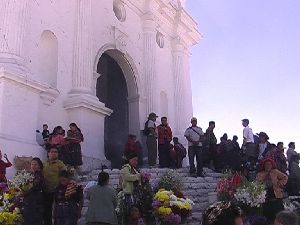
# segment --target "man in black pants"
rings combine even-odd
[[[197,126],[197,119],[193,117],[191,121],[192,126],[188,128],[185,132],[185,136],[188,141],[189,149],[188,147],[188,152],[190,168],[190,173],[192,176],[196,176],[203,177],[203,151],[202,142],[204,137],[204,133],[202,130],[202,128]],[[197,171],[195,166],[194,161],[195,156],[196,156],[197,166]]]

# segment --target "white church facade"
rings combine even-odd
[[[67,129],[70,122],[75,122],[80,127],[85,138],[81,146],[85,164],[91,167],[103,160],[112,160],[123,145],[129,132],[140,136],[148,113],[154,112],[161,116],[167,116],[175,135],[181,135],[189,123],[192,113],[192,98],[189,66],[190,50],[200,39],[197,25],[184,9],[184,1],[176,0],[103,0],[1,0],[0,5],[1,16],[0,21],[0,148],[7,153],[10,159],[17,155],[45,157],[45,151],[36,143],[36,129],[42,130],[42,124],[47,123],[51,131],[55,126],[60,125]]]

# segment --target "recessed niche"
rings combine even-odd
[[[113,6],[113,10],[116,17],[119,21],[124,22],[126,19],[126,11],[124,5],[121,1],[114,1]]]
[[[156,41],[159,47],[162,48],[164,47],[164,37],[162,33],[158,32],[157,31],[156,37]]]

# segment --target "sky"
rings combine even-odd
[[[216,121],[215,135],[219,138],[226,132],[231,139],[234,134],[239,135],[239,141],[242,141],[242,130],[241,119],[248,118],[254,133],[265,131],[269,136],[272,143],[283,141],[286,147],[290,141],[296,141],[296,150],[300,153],[300,10],[300,0],[187,0],[187,10],[198,23],[198,28],[203,36],[202,40],[192,49],[191,64],[191,69],[194,115],[198,117],[199,125],[205,130],[210,120]]]

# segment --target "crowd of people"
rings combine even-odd
[[[24,191],[20,197],[22,200],[22,207],[21,207],[23,218],[22,225],[76,225],[79,218],[83,201],[83,194],[82,187],[75,182],[72,178],[72,175],[65,164],[60,160],[58,158],[59,153],[57,147],[53,146],[48,149],[47,153],[48,157],[47,161],[42,162],[40,158],[32,158],[30,166],[30,171],[33,177],[32,184],[29,190]],[[1,191],[7,190],[6,168],[12,166],[6,155],[4,155],[5,163],[2,159],[2,153],[0,152],[1,162],[0,160],[1,169],[0,167],[1,181]]]
[[[191,121],[191,126],[186,129],[184,135],[188,142],[188,152],[185,148],[173,134],[166,117],[162,117],[160,126],[155,124],[157,116],[154,112],[150,114],[145,124],[144,133],[147,137],[148,159],[149,166],[156,166],[157,156],[160,168],[181,168],[182,160],[188,155],[191,176],[204,176],[203,167],[207,166],[219,172],[228,169],[241,173],[250,181],[255,179],[266,185],[266,201],[263,206],[264,215],[271,221],[285,224],[282,219],[285,212],[280,213],[283,208],[283,199],[286,193],[290,195],[299,195],[300,181],[299,155],[295,150],[295,143],[291,142],[285,156],[284,145],[281,141],[277,145],[269,143],[269,136],[264,132],[260,132],[256,137],[250,127],[248,119],[242,120],[243,130],[243,143],[241,148],[237,141],[239,137],[235,136],[231,141],[225,133],[221,138],[219,144],[214,133],[215,125],[214,121],[209,122],[209,125],[205,133],[197,124],[197,119],[193,117]],[[83,203],[83,188],[75,182],[70,169],[82,165],[81,149],[80,144],[84,139],[80,129],[75,123],[71,123],[66,138],[64,129],[60,126],[55,127],[51,134],[48,130],[48,126],[44,124],[42,134],[43,140],[41,144],[47,151],[47,160],[43,162],[38,158],[33,158],[31,162],[31,172],[34,177],[33,186],[28,192],[24,193],[24,205],[23,209],[24,225],[53,225],[76,225],[81,215],[81,210]],[[141,200],[137,191],[143,180],[142,175],[138,168],[141,145],[135,135],[129,135],[124,150],[124,156],[126,160],[121,170],[120,181],[120,187],[124,194],[124,203],[126,210],[119,219],[116,213],[116,191],[109,187],[109,174],[103,171],[98,175],[98,183],[87,191],[87,197],[90,201],[86,217],[87,225],[117,224],[146,225],[138,205]],[[1,187],[8,182],[5,176],[6,168],[13,166],[7,157],[0,152],[0,179]],[[204,224],[223,224],[216,221],[206,221],[204,213]],[[239,220],[235,220],[233,224],[240,225]],[[206,210],[208,214],[216,211]]]
[[[40,158],[32,158],[30,167],[33,178],[32,187],[27,191],[22,194],[23,204],[22,208],[23,222],[24,225],[76,225],[79,218],[83,201],[83,192],[82,187],[75,182],[72,178],[76,169],[82,165],[82,157],[80,144],[83,140],[83,136],[80,129],[75,123],[71,123],[66,135],[64,129],[60,126],[56,126],[50,134],[47,124],[44,123],[39,144],[44,147],[47,152],[47,160],[42,162]],[[2,154],[0,151],[0,178],[1,190],[5,190],[7,186],[6,172],[6,168],[11,167],[12,163],[8,159],[5,153],[3,156],[5,161],[2,160]]]
[[[76,168],[82,165],[82,158],[81,147],[80,143],[83,142],[84,138],[82,133],[80,129],[76,123],[71,123],[68,130],[66,135],[65,131],[62,126],[55,126],[52,133],[49,132],[47,123],[43,125],[43,130],[41,134],[41,138],[40,145],[44,146],[45,150],[49,151],[50,149],[54,147],[58,149],[58,159],[64,162],[65,165]],[[36,132],[40,133],[39,131]]]
[[[263,205],[263,209],[264,215],[271,224],[275,219],[275,215],[284,209],[283,200],[284,196],[299,196],[300,186],[300,171],[299,162],[300,156],[295,150],[295,142],[289,142],[288,149],[285,153],[284,143],[280,142],[273,144],[269,142],[269,137],[266,132],[261,132],[255,135],[249,125],[249,119],[242,119],[243,133],[243,142],[241,148],[237,142],[238,138],[235,134],[232,140],[228,138],[226,133],[221,137],[219,144],[214,133],[215,125],[215,121],[210,121],[205,133],[201,127],[197,126],[197,118],[191,118],[191,126],[187,128],[184,135],[188,142],[188,153],[190,173],[192,177],[204,177],[203,166],[209,167],[218,172],[229,170],[233,172],[237,172],[250,181],[256,180],[266,185],[266,201]],[[151,113],[145,125],[146,134],[149,159],[149,165],[153,165],[155,161],[156,151],[156,146],[158,146],[159,163],[160,167],[170,167],[172,161],[171,154],[173,147],[171,143],[172,137],[172,132],[167,122],[167,118],[161,117],[161,124],[157,128],[155,123],[157,117],[155,113]]]

